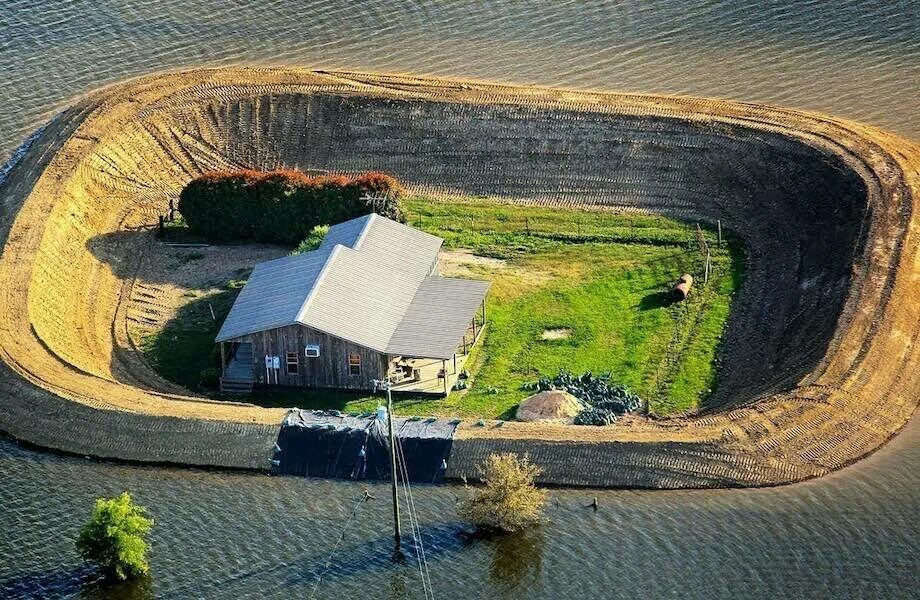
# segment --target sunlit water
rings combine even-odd
[[[247,63],[408,72],[587,88],[704,95],[817,109],[873,123],[916,139],[920,129],[920,5],[916,2],[638,2],[616,5],[580,2],[317,2],[307,6],[292,2],[235,3],[184,0],[35,2],[0,0],[0,162],[48,117],[76,95],[122,78],[165,69]],[[821,480],[776,489],[682,492],[553,490],[546,524],[524,537],[464,543],[454,508],[462,486],[415,489],[433,586],[438,597],[495,598],[920,597],[917,512],[920,507],[918,426],[913,422],[904,433],[868,460]],[[329,556],[363,487],[357,484],[244,474],[123,466],[37,452],[0,441],[0,597],[310,597],[422,598],[416,565],[391,563],[387,489],[372,487],[376,499],[361,507],[334,556]],[[95,496],[130,489],[155,517],[151,580],[116,590],[96,587],[71,543]],[[596,494],[601,510],[586,508]]]
[[[0,159],[51,112],[82,92],[131,76],[180,67],[237,64],[285,64],[443,75],[594,89],[658,92],[723,97],[815,109],[870,122],[914,138],[920,133],[920,4],[914,0],[842,1],[638,1],[617,3],[548,0],[544,2],[484,2],[472,0],[445,2],[385,1],[247,2],[184,0],[71,0],[64,2],[0,0]]]

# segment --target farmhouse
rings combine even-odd
[[[375,381],[389,377],[395,391],[448,394],[470,349],[477,340],[485,323],[487,282],[443,277],[438,274],[438,255],[443,239],[372,213],[331,227],[317,250],[258,264],[232,307],[216,338],[221,347],[222,365],[221,390],[246,394],[254,385],[373,390]]]

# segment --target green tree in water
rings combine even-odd
[[[133,503],[129,492],[123,492],[119,497],[98,499],[90,519],[83,527],[76,542],[76,547],[84,559],[97,563],[105,576],[124,580],[145,574],[150,570],[146,557],[149,546],[145,538],[154,524],[153,520],[146,517],[146,509]]]

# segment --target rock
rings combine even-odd
[[[570,420],[582,410],[582,404],[573,395],[561,390],[550,390],[537,393],[527,398],[519,405],[516,415],[518,421]]]

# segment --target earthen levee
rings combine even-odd
[[[528,452],[545,467],[545,481],[566,484],[658,487],[767,486],[821,475],[874,451],[907,423],[920,397],[920,262],[917,212],[920,152],[914,143],[865,125],[813,113],[716,100],[582,92],[410,77],[279,69],[234,68],[153,75],[93,92],[60,115],[41,133],[0,192],[0,369],[0,430],[52,448],[114,458],[245,467],[265,465],[282,410],[206,401],[170,386],[137,360],[127,334],[126,304],[133,302],[138,260],[152,241],[150,226],[191,177],[214,168],[283,166],[341,171],[386,170],[426,192],[494,195],[520,201],[572,205],[604,205],[721,222],[745,238],[748,275],[737,297],[720,352],[720,384],[700,416],[659,421],[636,418],[606,429],[514,424],[460,427],[448,475],[472,477],[474,463],[496,448]]]

